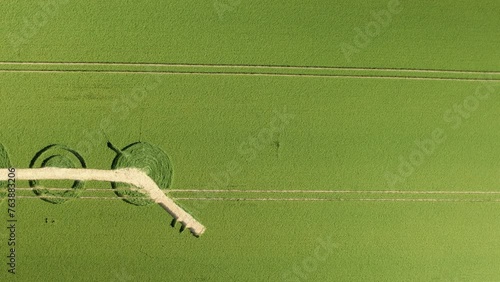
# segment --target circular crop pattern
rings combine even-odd
[[[41,150],[35,155],[30,164],[30,168],[46,167],[69,168],[86,168],[85,162],[82,156],[75,151],[63,145],[54,144],[46,147]],[[29,183],[30,187],[34,188],[33,192],[44,200],[51,203],[58,204],[65,202],[72,198],[77,198],[80,194],[84,187],[84,182],[76,180],[75,181],[67,180],[55,180],[51,181],[45,180],[42,186],[39,180],[30,180]],[[66,190],[51,191],[44,187],[57,188],[64,188],[71,187]]]
[[[112,169],[127,168],[136,168],[145,172],[151,179],[155,181],[159,188],[164,190],[169,188],[171,184],[173,171],[171,162],[167,154],[158,147],[149,143],[143,142],[137,142],[129,145],[120,150],[118,150],[108,143],[117,154],[112,164]],[[152,204],[153,201],[145,198],[145,194],[135,190],[138,188],[124,183],[117,183],[113,182],[112,186],[118,196],[123,197],[126,202],[136,205],[141,206]]]
[[[11,167],[11,165],[9,157],[6,150],[2,144],[0,144],[0,168],[7,168]],[[8,184],[7,186],[7,181],[0,181],[0,200],[4,199],[7,195],[7,190]]]

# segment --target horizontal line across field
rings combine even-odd
[[[383,79],[433,80],[458,81],[500,81],[500,71],[454,70],[428,69],[420,69],[353,67],[302,66],[274,65],[239,65],[217,64],[193,64],[171,63],[135,63],[113,62],[0,62],[0,72],[35,73],[97,73],[120,74],[155,74],[188,75],[264,76],[275,77],[307,77]]]
[[[255,190],[227,189],[229,190],[177,189],[169,189],[164,191],[172,198],[178,200],[248,201],[396,201],[419,202],[500,202],[500,191],[413,191],[391,190]],[[148,199],[140,194],[136,194],[120,197],[114,194],[116,190],[109,188],[89,188],[80,190],[81,194],[76,199],[117,200],[129,198],[135,198]],[[33,193],[34,188],[17,188],[17,198],[41,198]],[[51,192],[53,195],[43,197],[48,198],[66,198],[63,196],[59,196],[57,192],[72,190],[64,188],[40,188]],[[0,189],[5,195],[6,189]],[[122,192],[126,190],[121,189]]]

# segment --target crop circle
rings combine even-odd
[[[32,168],[54,167],[61,168],[86,168],[86,164],[82,156],[77,152],[64,145],[54,144],[44,148],[37,153],[32,160],[29,167]],[[30,180],[29,183],[35,194],[45,201],[56,204],[64,203],[65,202],[72,198],[78,198],[84,188],[84,182],[77,180],[58,180],[50,181],[44,180],[42,184],[40,180]],[[48,186],[51,188],[62,188],[71,187],[65,190],[51,190],[44,188]]]
[[[117,150],[117,155],[113,161],[112,165],[112,169],[129,168],[136,168],[143,171],[153,180],[154,180],[160,189],[165,190],[169,188],[171,184],[173,175],[172,164],[167,154],[158,147],[146,142],[136,142],[125,147],[121,150]],[[153,200],[147,199],[145,194],[137,191],[137,188],[132,185],[118,182],[112,182],[112,186],[118,196],[123,198],[127,202],[135,205],[142,206],[148,205],[153,203]]]

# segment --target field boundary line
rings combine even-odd
[[[490,71],[468,70],[446,69],[393,68],[373,67],[358,67],[312,66],[286,65],[273,65],[259,64],[255,65],[247,64],[213,64],[191,63],[161,63],[127,62],[54,62],[42,61],[38,62],[34,61],[0,61],[0,65],[51,65],[74,66],[130,66],[134,67],[138,66],[147,67],[181,67],[222,68],[239,68],[272,69],[280,69],[284,70],[288,69],[293,70],[333,70],[368,71],[412,72],[433,73],[464,74],[500,74],[500,71]]]
[[[406,199],[404,198],[219,198],[204,197],[196,198],[190,198],[177,197],[176,200],[186,200],[209,201],[329,201],[333,202],[352,201],[358,201],[375,202],[379,201],[386,202],[500,202],[500,199],[454,199],[418,198],[413,199],[411,198]]]
[[[277,190],[269,189],[271,190],[259,189],[260,190],[253,189],[249,190],[237,189],[230,189],[226,190],[222,189],[213,189],[209,190],[199,189],[166,189],[162,192],[169,193],[265,193],[274,193],[278,194],[283,193],[312,194],[316,193],[321,194],[396,194],[469,194],[473,195],[478,194],[485,194],[500,195],[500,191],[447,191],[443,190],[439,191],[427,190],[410,190],[406,191],[402,190]],[[72,188],[58,188],[42,187],[40,188],[16,188],[16,190],[25,191],[31,191],[39,189],[58,191],[63,191],[72,190]],[[118,189],[108,188],[84,188],[79,191],[83,192],[87,191],[94,192],[96,191],[101,192],[113,192]],[[137,191],[141,189],[130,188],[129,190]],[[1,190],[6,190],[6,188],[2,188]]]
[[[226,193],[224,192],[233,193],[333,193],[331,194],[340,193],[373,194],[500,194],[500,191],[430,191],[414,191],[392,190],[245,190],[233,189],[229,190],[217,189],[212,190],[194,189],[172,189],[166,191],[175,193],[178,192],[183,192],[206,193],[204,192],[213,193]]]
[[[482,78],[464,78],[442,77],[407,76],[396,76],[390,75],[386,76],[380,75],[360,75],[320,74],[309,74],[275,73],[240,72],[194,72],[172,71],[145,71],[123,70],[36,70],[16,69],[8,70],[2,69],[0,73],[82,73],[95,73],[118,74],[147,74],[170,75],[184,75],[207,76],[244,76],[267,77],[285,77],[320,78],[342,78],[365,79],[375,79],[398,80],[411,80],[434,81],[459,81],[468,82],[472,81],[481,82],[485,82],[500,81],[500,78],[492,78],[488,79]]]
[[[211,197],[176,197],[175,200],[213,201],[266,201],[273,202],[286,201],[301,202],[299,201],[308,202],[320,201],[323,202],[479,202],[485,203],[490,202],[496,202],[500,203],[500,199],[463,199],[455,198],[457,199],[449,198],[233,198]],[[71,199],[76,200],[80,199],[89,200],[123,200],[129,198],[143,198],[139,197],[110,197],[88,196],[74,197],[52,196],[18,196],[15,198],[28,199],[38,199],[42,198],[61,199]]]

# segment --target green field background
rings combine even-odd
[[[23,34],[24,18],[30,22],[40,8],[37,1],[5,1],[0,4],[2,15],[1,23],[4,43],[0,45],[0,60],[5,61],[106,61],[233,64],[256,64],[382,67],[446,69],[499,70],[498,49],[499,4],[496,0],[464,1],[400,1],[401,12],[393,16],[389,26],[365,48],[349,62],[345,59],[340,47],[343,42],[353,45],[356,28],[364,29],[373,18],[372,13],[387,9],[389,1],[382,0],[368,1],[328,1],[322,0],[300,1],[228,0],[146,1],[101,1],[91,0],[83,2],[60,0],[57,11],[17,52],[9,42],[8,34]],[[239,2],[232,10],[215,8]]]
[[[0,99],[3,117],[0,124],[0,139],[16,168],[26,168],[37,151],[50,144],[64,144],[80,151],[91,168],[109,169],[115,153],[105,146],[108,140],[120,148],[137,141],[149,142],[162,148],[172,159],[174,171],[173,189],[210,189],[214,176],[224,172],[233,160],[242,167],[222,189],[307,190],[500,191],[500,167],[498,163],[500,82],[487,82],[494,90],[456,129],[443,118],[446,112],[475,94],[484,81],[457,81],[314,77],[289,77],[151,74],[131,73],[30,73],[0,72]],[[494,202],[224,201],[179,200],[179,205],[192,212],[208,229],[199,239],[170,227],[171,217],[158,206],[137,207],[118,200],[73,200],[56,206],[38,199],[18,199],[18,274],[8,275],[6,265],[1,260],[0,281],[500,281],[500,204]],[[352,41],[355,26],[362,28],[371,20],[370,12],[387,7],[387,1],[242,1],[220,19],[212,1],[154,1],[68,2],[16,52],[6,38],[38,9],[35,0],[0,3],[3,40],[0,49],[0,61],[99,62],[134,62],[375,67],[499,71],[498,1],[401,2],[403,10],[384,31],[348,63],[340,50],[340,43]],[[390,187],[384,174],[398,169],[400,155],[407,157],[415,147],[415,141],[428,138],[437,127],[445,131],[446,139],[404,182]],[[266,142],[251,161],[239,152],[241,144],[258,135],[276,115],[276,111],[294,115],[272,142]],[[305,271],[303,264],[313,256],[319,240],[329,240],[336,244],[324,261],[314,261],[314,270]],[[6,257],[7,228],[0,232],[0,257]],[[131,102],[136,87],[150,88],[139,102]],[[0,221],[6,223],[6,201],[0,202]],[[110,184],[89,182],[86,187],[106,188]],[[128,111],[117,111],[117,105]]]

